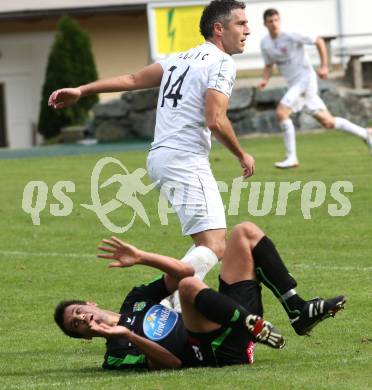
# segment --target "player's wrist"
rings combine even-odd
[[[79,92],[79,98],[86,96],[88,94],[84,85],[80,86],[75,89]]]
[[[142,250],[138,249],[137,252],[136,260],[136,264],[146,265],[146,260],[148,257],[148,253]]]
[[[123,326],[122,325],[122,329],[119,335],[117,336],[122,337],[128,340],[128,341],[132,341],[130,340],[129,339],[130,335],[132,332],[127,328]]]
[[[240,157],[238,157],[238,159],[241,163],[242,162],[249,156],[250,156],[247,152],[243,151],[242,150]]]
[[[132,331],[127,328],[125,329],[127,329],[125,333],[125,338],[130,342],[134,343],[136,336],[136,334]]]

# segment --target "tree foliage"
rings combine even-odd
[[[72,107],[66,109],[54,111],[48,104],[48,99],[50,95],[54,90],[65,87],[75,87],[93,81],[97,79],[97,73],[89,36],[81,28],[78,22],[67,16],[63,16],[59,21],[57,25],[57,33],[49,55],[45,79],[42,92],[41,106],[38,127],[39,131],[46,139],[54,137],[58,135],[63,127],[73,125],[84,124],[88,116],[88,112],[99,99],[96,95],[89,96],[84,98],[77,104]]]

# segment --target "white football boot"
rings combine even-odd
[[[370,151],[370,154],[372,154],[372,128],[368,128],[366,129],[367,133],[367,136],[366,141]]]
[[[274,165],[276,168],[283,169],[295,168],[299,166],[299,162],[297,158],[295,157],[289,157],[284,160],[285,161],[277,162]]]

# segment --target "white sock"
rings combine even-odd
[[[192,246],[181,260],[181,261],[190,265],[195,269],[195,276],[202,280],[203,280],[208,272],[218,263],[218,259],[216,255],[212,250],[207,247],[203,246],[197,246],[199,247]],[[178,290],[172,294],[171,298],[173,307],[175,311],[181,312],[181,308]],[[169,306],[168,302],[162,302],[170,299],[166,299],[161,302],[165,306]]]
[[[344,118],[339,117],[335,117],[335,127],[336,129],[351,133],[365,140],[367,139],[367,131],[366,129],[355,124]]]
[[[203,280],[208,272],[218,263],[218,259],[215,253],[209,248],[205,246],[196,246],[198,247],[192,246],[186,254],[181,261],[190,265],[195,269],[195,276],[202,280]]]
[[[195,245],[194,243],[187,251],[183,258],[180,260],[183,261],[183,260],[190,252],[194,250],[196,246]]]
[[[297,161],[296,144],[296,138],[295,129],[292,120],[289,118],[280,123],[281,128],[284,132],[284,141],[286,152],[287,158],[290,159],[296,159]]]

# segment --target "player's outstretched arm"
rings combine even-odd
[[[208,89],[206,94],[205,113],[207,127],[211,130],[216,139],[222,143],[227,149],[237,157],[243,169],[243,173],[244,177],[248,177],[254,174],[255,164],[253,157],[244,151],[237,138],[230,121],[227,116],[228,99],[227,96],[222,93],[212,89]]]
[[[182,362],[174,355],[166,349],[158,344],[152,341],[138,335],[123,326],[110,326],[106,324],[92,321],[89,327],[101,336],[107,338],[124,338],[137,347],[139,351],[145,354],[147,359],[148,364],[150,369],[163,369],[167,368],[174,369],[182,367]]]
[[[146,252],[126,243],[115,237],[113,237],[109,240],[105,239],[101,241],[106,245],[102,245],[97,248],[107,253],[103,253],[96,255],[100,258],[111,260],[116,260],[109,264],[109,268],[121,267],[130,267],[137,264],[149,266],[156,268],[164,272],[170,276],[179,280],[189,276],[193,276],[194,272],[194,268],[191,266],[176,259],[154,253]]]
[[[111,78],[100,80],[74,88],[65,88],[54,91],[50,96],[47,104],[55,109],[60,109],[68,107],[78,102],[80,98],[93,94],[109,92],[118,92],[144,89],[156,87],[160,85],[163,73],[163,70],[160,64],[156,63],[148,66],[133,74],[127,74]]]
[[[328,56],[326,46],[324,40],[320,37],[318,37],[315,42],[319,55],[320,59],[320,65],[317,71],[318,76],[322,79],[326,79],[328,76],[329,71],[328,66]]]
[[[270,65],[266,65],[263,70],[262,78],[259,82],[257,86],[260,89],[264,89],[267,85],[272,75],[273,66],[271,63]]]
[[[154,369],[176,369],[182,367],[182,363],[180,359],[179,359],[169,351],[163,347],[156,343],[152,341],[138,335],[131,331],[127,338],[131,343],[135,345],[138,349],[146,355],[149,367],[149,368]]]

